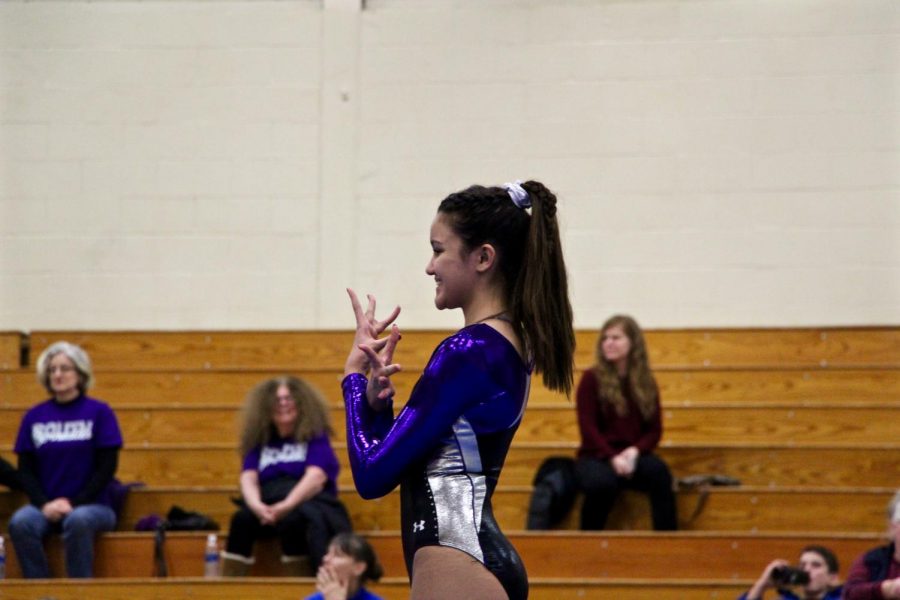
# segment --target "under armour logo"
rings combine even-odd
[[[413,533],[419,532],[420,531],[424,531],[425,525],[425,520],[420,520],[419,522],[415,523],[413,523]]]

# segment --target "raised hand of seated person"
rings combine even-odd
[[[349,580],[344,580],[340,579],[336,572],[330,567],[323,565],[318,569],[316,583],[317,590],[322,594],[324,600],[347,600],[349,591]]]

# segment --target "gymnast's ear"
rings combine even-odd
[[[485,243],[476,248],[473,253],[475,256],[475,267],[478,272],[488,272],[495,266],[497,254],[493,245]]]

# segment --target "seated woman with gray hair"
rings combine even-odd
[[[24,575],[28,578],[49,578],[50,572],[42,540],[53,531],[61,532],[64,540],[66,573],[69,578],[92,578],[94,539],[97,533],[115,529],[116,516],[111,505],[111,485],[117,468],[119,451],[124,443],[115,414],[109,404],[85,395],[93,380],[91,362],[86,352],[76,345],[61,341],[51,344],[37,360],[37,378],[52,396],[28,410],[22,419],[15,446],[19,464],[19,479],[31,503],[15,511],[9,523],[9,533]]]

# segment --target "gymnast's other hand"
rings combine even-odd
[[[395,389],[390,377],[401,370],[401,365],[392,362],[394,351],[398,342],[401,337],[398,326],[394,324],[389,335],[380,352],[372,346],[361,344],[360,349],[366,354],[371,370],[367,388],[367,398],[370,406],[376,411],[385,410],[395,393]]]
[[[356,331],[353,343],[345,364],[344,376],[354,373],[367,373],[370,366],[369,359],[360,347],[365,346],[372,348],[375,352],[379,352],[387,346],[388,338],[378,339],[379,335],[390,325],[394,322],[400,312],[400,306],[396,307],[386,319],[380,321],[375,318],[376,299],[371,295],[367,295],[368,302],[367,307],[364,311],[354,290],[348,288],[347,290],[355,316],[356,324]]]

